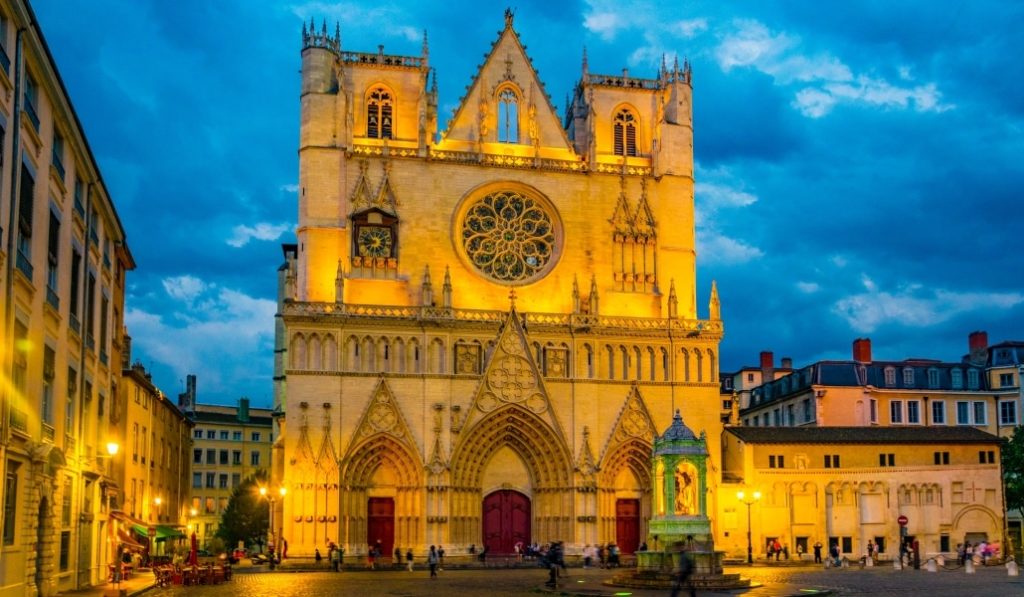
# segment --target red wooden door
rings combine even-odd
[[[639,546],[640,538],[640,504],[638,499],[617,499],[616,504],[616,543],[622,554],[633,554]]]
[[[514,554],[514,546],[518,541],[528,546],[531,541],[531,504],[528,496],[513,490],[500,490],[486,496],[483,502],[483,543],[489,550],[488,554]]]
[[[391,558],[393,554],[394,542],[394,499],[389,497],[383,498],[368,498],[368,513],[367,544],[373,546],[379,542],[381,547],[381,557]]]

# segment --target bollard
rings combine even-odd
[[[929,572],[937,572],[937,565],[935,560],[930,558],[926,563],[926,570]]]
[[[895,570],[902,570],[902,566],[901,559],[899,558],[894,558],[893,561],[893,566]]]
[[[973,559],[968,558],[965,563],[965,572],[968,574],[975,574],[975,569]]]
[[[1019,568],[1017,564],[1012,557],[1006,563],[1005,565],[1007,569],[1008,576],[1019,576]]]
[[[842,560],[842,564],[841,567],[843,568],[847,568],[849,567],[849,563],[848,559],[844,557]]]
[[[940,555],[937,556],[937,563],[939,567],[945,568],[945,561],[944,556],[940,554]]]
[[[873,558],[869,556],[865,560],[865,566],[868,567],[873,567],[874,563]]]

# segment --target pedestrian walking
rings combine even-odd
[[[545,584],[550,587],[556,587],[558,575],[559,561],[563,560],[561,553],[561,547],[558,542],[553,542],[549,547],[545,556],[542,561],[545,563],[549,573],[549,579]]]
[[[675,576],[672,583],[671,597],[679,597],[682,593],[683,587],[689,586],[689,593],[691,597],[696,597],[697,593],[695,587],[689,581],[693,568],[693,564],[686,549],[682,548],[679,567],[675,572]]]
[[[414,558],[413,553],[411,547],[407,551],[405,556],[407,565],[407,569],[409,572],[413,572]]]
[[[372,570],[375,569],[375,562],[376,554],[375,547],[371,545],[368,549],[367,556],[367,568]]]
[[[813,547],[814,557],[814,563],[822,563],[822,554],[821,556],[822,548],[822,544],[820,540],[815,543]]]
[[[438,565],[438,569],[443,572],[444,568],[445,551],[442,545],[438,545],[438,558],[439,560]]]
[[[431,544],[427,558],[427,561],[430,572],[430,578],[434,579],[438,577],[437,570],[439,559],[438,553],[435,546]]]
[[[775,539],[772,546],[776,561],[779,561],[779,558],[782,552],[782,547],[778,539]]]

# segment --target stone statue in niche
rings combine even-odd
[[[691,465],[684,463],[679,465],[674,474],[675,488],[675,496],[674,513],[677,515],[696,515],[696,492],[697,476]]]

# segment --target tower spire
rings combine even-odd
[[[443,307],[447,309],[452,307],[452,287],[450,273],[450,268],[446,266],[443,284]]]
[[[423,307],[429,307],[433,306],[433,291],[429,268],[429,265],[425,266],[425,271],[421,287],[421,303]]]
[[[675,320],[678,316],[678,300],[674,284],[674,278],[670,280],[670,288],[668,300],[668,317]]]
[[[423,29],[422,56],[424,65],[428,64],[429,56],[429,49],[427,29]]]
[[[586,82],[587,77],[588,73],[588,58],[586,46],[584,44],[582,55],[582,72],[583,82]]]
[[[709,303],[709,317],[713,320],[721,320],[720,305],[720,301],[717,289],[716,281],[712,281],[711,293]]]

